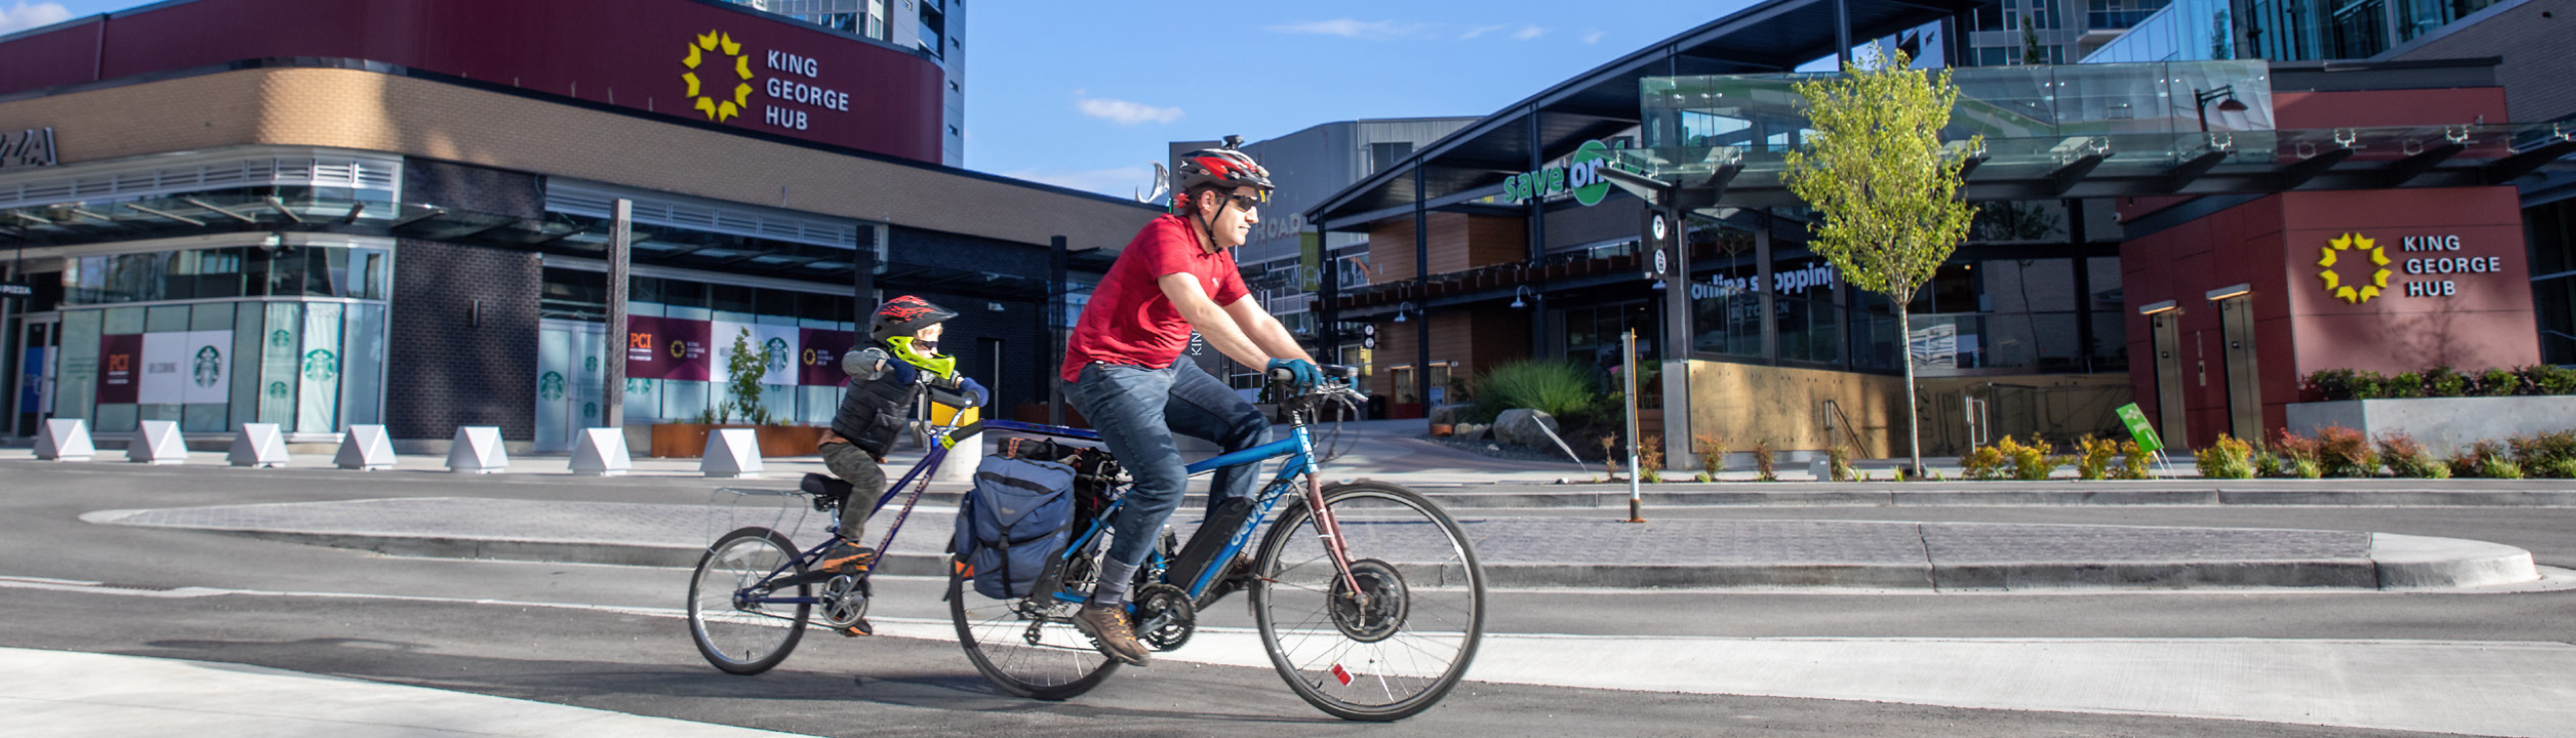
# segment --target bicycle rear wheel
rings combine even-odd
[[[994,600],[974,591],[970,580],[960,575],[964,568],[952,560],[947,596],[960,644],[977,670],[994,685],[1011,695],[1051,701],[1068,699],[1091,690],[1116,671],[1119,664],[1101,652],[1068,619],[1079,605],[1063,602],[1039,607],[1027,599]]]
[[[692,575],[687,612],[693,640],[704,657],[717,668],[730,674],[747,675],[765,672],[785,659],[801,639],[812,608],[807,604],[784,605],[737,601],[737,594],[784,567],[790,568],[781,577],[805,573],[804,565],[796,563],[797,551],[785,536],[768,528],[748,527],[729,532],[708,548]],[[799,584],[789,596],[811,598],[810,585]]]
[[[1427,497],[1397,485],[1366,481],[1325,487],[1324,498],[1338,525],[1362,597],[1358,598],[1324,549],[1308,505],[1291,507],[1266,534],[1256,563],[1250,601],[1264,646],[1279,674],[1301,698],[1324,712],[1347,720],[1392,721],[1416,715],[1440,701],[1461,680],[1479,647],[1484,619],[1485,580],[1470,543],[1460,526]]]

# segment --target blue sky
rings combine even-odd
[[[968,89],[965,165],[973,169],[1123,196],[1148,184],[1151,162],[1164,158],[1168,141],[1211,139],[1233,132],[1254,141],[1341,119],[1484,115],[1583,71],[1750,4],[1753,0],[1472,0],[1145,3],[1048,0],[965,0]],[[143,4],[132,0],[0,0],[0,33]]]

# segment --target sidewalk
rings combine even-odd
[[[1832,521],[1663,520],[1640,525],[1598,518],[1466,517],[1460,518],[1492,585],[1511,587],[1814,587],[1951,591],[2086,587],[2134,588],[2301,587],[2396,589],[2484,587],[2534,582],[2540,577],[2528,551],[2493,543],[2360,532],[2107,526]],[[186,529],[403,555],[693,567],[709,542],[740,526],[779,529],[803,547],[824,539],[826,520],[794,497],[718,492],[704,505],[439,497],[94,511],[80,517],[91,524]],[[901,575],[942,576],[953,511],[926,505],[916,509],[879,571]],[[1446,550],[1374,550],[1365,555],[1413,564],[1452,563]],[[1196,520],[1176,519],[1175,530],[1186,540]]]
[[[23,738],[91,736],[129,732],[177,732],[197,736],[360,736],[391,738],[446,736],[504,736],[524,738],[595,738],[599,736],[654,736],[674,738],[750,738],[788,734],[544,703],[234,664],[71,652],[0,648],[0,713],[9,714],[9,734]]]

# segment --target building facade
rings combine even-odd
[[[9,304],[10,435],[28,435],[44,418],[82,418],[110,438],[144,420],[175,420],[189,434],[225,434],[244,422],[277,422],[293,441],[327,441],[352,424],[384,424],[402,442],[445,440],[459,425],[497,425],[509,441],[562,449],[577,429],[601,424],[607,362],[625,361],[622,412],[630,426],[721,416],[735,407],[723,367],[736,351],[761,352],[762,407],[774,422],[822,423],[838,400],[837,362],[879,297],[910,292],[959,311],[944,349],[996,392],[999,413],[1049,400],[1056,339],[1046,327],[1061,274],[1097,268],[1156,211],[1136,203],[941,166],[939,67],[913,50],[726,3],[671,0],[606,5],[297,0],[195,0],[88,18],[0,39],[0,120],[12,151],[0,160],[0,234],[8,239],[7,279],[32,293]],[[606,326],[613,213],[626,202],[633,245],[625,327]],[[984,219],[950,204],[988,202],[1018,217]]]

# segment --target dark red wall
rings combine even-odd
[[[2206,292],[2242,283],[2252,285],[2257,368],[2267,430],[2284,427],[2287,403],[2303,401],[2300,378],[2316,370],[2349,368],[2395,374],[2444,364],[2467,370],[2535,364],[2539,357],[2517,192],[2511,187],[2292,192],[2263,198],[2122,244],[2122,262],[2130,356],[2153,357],[2152,331],[2139,306],[2172,299],[2181,309],[2179,345],[2190,444],[2200,447],[2228,428],[2222,331]],[[2389,290],[2357,305],[2325,292],[2318,262],[2329,240],[2349,232],[2372,238],[2390,261]],[[2503,269],[2490,274],[2407,275],[2405,260],[2428,257],[2498,257]],[[2156,414],[2154,365],[2151,359],[2132,363],[2132,387],[2151,416]],[[2404,252],[2405,236],[2460,236],[2459,251]],[[2402,285],[2409,280],[2452,280],[2459,294],[2447,297],[2405,296]],[[2341,250],[2336,271],[2346,284],[2365,272],[2354,267],[2368,256]]]
[[[199,0],[79,23],[0,44],[0,94],[267,57],[334,57],[372,60],[704,121],[684,97],[682,57],[699,33],[727,32],[751,58],[754,90],[747,110],[723,124],[931,162],[940,161],[943,73],[936,65],[917,56],[794,23],[684,0]],[[763,83],[773,76],[848,93],[849,112],[770,99]],[[812,78],[766,68],[766,53],[773,50],[814,58],[820,73]],[[762,120],[765,105],[805,112],[805,131],[772,125]],[[710,54],[698,74],[709,81],[721,62]]]

